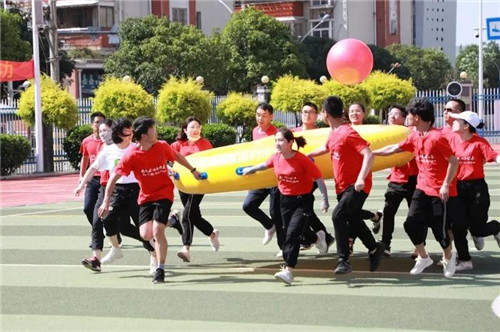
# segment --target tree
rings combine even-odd
[[[1,48],[0,59],[14,61],[28,61],[32,56],[32,48],[29,42],[21,38],[21,26],[23,19],[21,15],[13,13],[7,12],[2,9],[0,11],[1,33],[0,40]]]
[[[273,86],[271,98],[271,104],[277,109],[283,112],[290,112],[295,113],[296,123],[297,127],[300,123],[300,112],[305,102],[313,102],[320,105],[327,96],[327,92],[314,82],[315,81],[302,79],[290,75],[286,75],[279,78]]]
[[[495,65],[495,64],[500,67],[500,48],[498,44],[492,41],[491,41],[483,46],[483,72],[484,86],[492,88],[500,86],[499,79],[499,70]],[[468,77],[472,82],[474,86],[477,86],[478,80],[478,66],[479,46],[474,44],[472,45],[468,45],[464,48],[461,47],[455,63],[457,72],[461,72],[463,71],[467,72]]]
[[[405,66],[410,70],[412,80],[414,85],[420,90],[433,90],[443,88],[449,82],[452,77],[452,67],[445,53],[441,50],[430,48],[426,49],[411,45],[392,44],[386,48],[395,58],[400,59],[400,63]]]
[[[327,55],[331,47],[334,45],[335,41],[327,38],[313,37],[308,37],[300,44],[301,56],[306,66],[306,70],[309,78],[313,79],[319,82],[320,77],[329,73],[326,66],[326,61]]]
[[[391,73],[393,73],[401,79],[409,79],[411,76],[410,72],[407,66],[399,59],[393,56],[387,49],[374,45],[368,45],[368,46],[372,52],[374,59],[373,71],[378,70],[382,72],[389,72],[395,63],[399,63],[401,65],[393,69]]]
[[[202,123],[206,123],[212,112],[212,106],[211,101],[214,95],[210,91],[204,90],[202,85],[197,83],[192,79],[179,79],[172,77],[163,86],[159,92],[157,106],[157,117],[159,121],[179,125],[189,116],[193,116],[199,119]]]
[[[153,102],[153,97],[145,91],[143,87],[131,81],[126,81],[112,77],[108,77],[103,81],[95,91],[95,95],[92,107],[93,111],[101,111],[108,117],[114,119],[124,117],[133,120],[140,116],[144,116],[155,117],[155,110]]]
[[[352,103],[361,103],[367,107],[369,107],[370,103],[370,98],[369,91],[362,84],[350,85],[345,85],[339,82],[332,79],[326,82],[322,86],[322,88],[325,92],[326,96],[334,95],[338,96],[342,99],[345,109]]]
[[[266,75],[270,77],[279,77],[285,74],[290,74],[303,77],[307,75],[304,62],[300,56],[297,44],[294,40],[289,27],[271,17],[251,7],[234,14],[224,29],[221,36],[222,43],[228,47],[230,54],[229,60],[226,65],[227,75],[227,85],[229,89],[242,92],[250,92],[260,81],[261,76]]]
[[[41,78],[42,128],[44,155],[44,170],[51,173],[54,169],[53,159],[54,160],[53,146],[52,125],[64,129],[68,129],[76,125],[78,118],[78,113],[76,103],[72,96],[57,83],[52,80],[49,76],[43,74]],[[32,80],[30,87],[26,91],[21,94],[18,111],[17,113],[23,120],[31,125],[35,125],[35,110],[34,85]]]
[[[376,71],[371,73],[367,79],[361,84],[370,94],[371,106],[373,109],[385,112],[390,105],[397,104],[406,105],[412,97],[414,97],[416,90],[412,84],[411,80],[402,80],[393,74],[388,74],[378,71]]]
[[[105,72],[116,77],[127,75],[132,76],[136,82],[144,87],[147,91],[156,95],[161,86],[170,77],[195,77],[201,74],[204,78],[206,86],[211,89],[220,90],[224,77],[224,51],[221,47],[219,35],[208,39],[197,27],[184,25],[151,15],[143,18],[130,18],[123,21],[120,26],[120,35],[121,41],[119,50],[111,55],[104,65]]]

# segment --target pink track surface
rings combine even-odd
[[[65,175],[41,177],[29,177],[4,180],[0,181],[0,207],[8,207],[48,203],[55,203],[69,201],[76,201],[83,200],[83,194],[79,197],[75,197],[71,191],[77,186],[78,180],[78,174],[73,174],[69,175]]]

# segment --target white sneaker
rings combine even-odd
[[[475,237],[473,236],[472,238],[474,243],[477,250],[481,250],[483,249],[485,244],[484,239],[483,237]]]
[[[494,236],[494,237],[499,247],[500,247],[500,232],[498,233]]]
[[[322,230],[321,230],[316,233],[317,235],[317,240],[315,244],[319,254],[323,254],[327,253],[328,249],[328,247],[326,241],[326,235],[324,231]]]
[[[443,265],[443,273],[446,278],[452,278],[455,273],[457,265],[456,260],[456,253],[452,251],[450,260],[447,260],[443,257],[442,261]]]
[[[156,257],[150,256],[150,272],[149,270],[150,275],[155,275],[155,274],[157,267],[157,262]]]
[[[414,275],[419,274],[426,268],[432,265],[433,264],[433,260],[432,260],[429,255],[427,258],[421,258],[419,255],[415,260],[416,262],[413,268],[410,272],[410,274]]]
[[[276,255],[276,257],[283,257],[283,252],[281,249]]]
[[[456,266],[456,271],[472,270],[473,269],[473,265],[471,260],[469,261],[459,261],[459,262]]]
[[[220,246],[219,239],[218,241],[219,235],[219,231],[216,229],[213,230],[214,237],[209,239],[211,246],[211,247],[213,251],[218,251]]]
[[[267,229],[265,230],[264,237],[262,241],[262,244],[265,245],[269,243],[272,239],[276,231],[274,224],[269,230]]]
[[[285,269],[282,269],[282,270],[274,274],[275,278],[278,280],[280,280],[289,285],[293,282],[294,278],[291,272]]]
[[[177,256],[183,260],[183,262],[185,262],[189,263],[190,261],[190,252],[186,250],[181,250],[177,252]]]
[[[102,264],[111,264],[117,260],[123,258],[123,254],[121,248],[112,247],[110,251],[107,255],[105,255],[101,261]]]

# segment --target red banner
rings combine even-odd
[[[2,82],[15,81],[19,81],[29,79],[34,77],[34,64],[33,59],[28,61],[22,62],[10,61],[6,61],[0,60],[0,81]]]

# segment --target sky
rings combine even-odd
[[[456,42],[457,46],[462,45],[479,44],[479,39],[475,37],[475,33],[474,28],[479,27],[479,12],[480,0],[457,0],[457,27]],[[486,28],[486,19],[496,17],[500,18],[500,0],[482,0],[483,18],[483,27]],[[488,43],[486,30],[483,33],[483,41]],[[500,40],[496,40],[497,43],[500,43]]]

